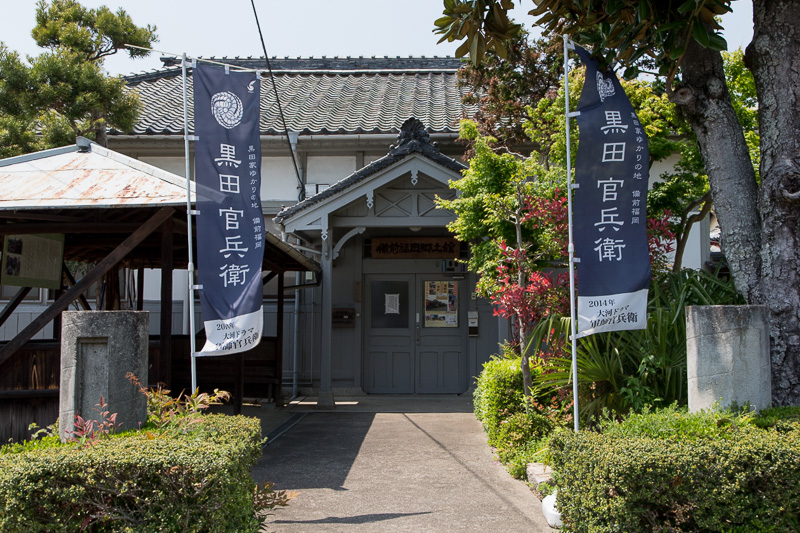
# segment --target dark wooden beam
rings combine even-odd
[[[68,290],[14,338],[0,349],[0,366],[5,362],[47,324],[62,312],[80,294],[117,264],[146,237],[158,228],[175,213],[175,208],[165,207],[159,210],[101,261],[88,273],[72,287]]]
[[[66,263],[62,263],[62,270],[63,274],[67,281],[69,287],[76,285],[76,280],[70,271]],[[88,301],[82,292],[78,297],[80,303],[83,310],[88,311],[92,310],[90,305]]]
[[[40,220],[52,222],[74,222],[78,223],[82,221],[82,217],[73,216],[49,214],[38,212],[33,212],[26,210],[21,211],[3,211],[0,219],[11,219],[34,220]]]
[[[0,390],[0,400],[23,399],[46,398],[58,398],[60,393],[60,389],[26,389],[21,390]]]
[[[31,287],[21,287],[15,295],[9,302],[5,307],[0,315],[0,326],[2,326],[8,318],[12,315],[14,311],[24,299],[31,290]]]
[[[173,219],[169,218],[162,226],[161,257],[161,294],[160,339],[159,359],[157,363],[157,382],[166,384],[166,388],[171,388],[171,373],[172,321],[173,263]]]
[[[117,233],[128,234],[134,232],[141,225],[136,223],[113,223],[63,222],[55,225],[51,222],[45,223],[25,223],[0,225],[0,235],[15,235],[30,234],[53,233],[55,229],[58,233],[71,234],[92,234],[99,233],[106,234]]]

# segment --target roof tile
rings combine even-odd
[[[428,131],[434,133],[456,133],[460,119],[474,115],[475,107],[463,104],[461,99],[466,90],[458,87],[457,72],[460,60],[452,58],[339,58],[276,59],[270,60],[287,130],[310,134],[351,133],[397,133],[405,120],[413,116],[426,125]],[[143,108],[132,134],[183,134],[183,118],[181,69],[167,67],[162,70],[128,77],[129,88],[139,94]],[[279,134],[285,132],[269,79],[263,77],[260,127],[262,134]],[[263,59],[222,60],[232,65],[263,70],[265,63]],[[190,132],[194,130],[192,84],[191,76],[187,81],[188,89]]]

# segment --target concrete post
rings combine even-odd
[[[149,311],[64,311],[62,319],[61,365],[59,418],[61,439],[70,438],[76,413],[85,419],[100,419],[96,408],[102,396],[107,405],[106,409],[110,414],[117,413],[116,421],[120,430],[135,429],[147,420],[147,398],[125,376],[130,371],[146,384],[148,368],[148,345]]]
[[[771,367],[769,347],[769,328],[766,308],[762,306],[687,306],[686,312],[687,360],[688,394],[689,410],[693,412],[711,407],[716,401],[721,407],[749,403],[752,408],[761,409],[771,406]]]

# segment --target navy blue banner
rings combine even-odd
[[[259,131],[260,101],[260,82],[255,73],[229,72],[219,68],[199,64],[193,71],[195,132],[195,176],[197,187],[197,239],[198,273],[203,319],[208,340],[199,355],[221,355],[246,351],[260,342],[263,327],[261,266],[263,258],[263,241],[264,223],[260,200],[261,158]]]
[[[647,136],[613,71],[601,71],[586,50],[576,46],[576,51],[586,66],[585,82],[577,109],[580,138],[575,167],[575,180],[578,185],[574,195],[574,234],[575,252],[580,261],[577,266],[578,314],[578,335],[583,336],[605,331],[640,329],[646,328],[647,295],[651,274],[647,238],[646,199],[649,175],[649,153]]]

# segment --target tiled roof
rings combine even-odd
[[[471,117],[476,109],[460,102],[465,90],[458,87],[457,76],[460,60],[453,58],[271,58],[270,62],[288,130],[306,134],[324,134],[397,133],[405,120],[413,116],[423,122],[430,133],[455,133],[462,118]],[[132,134],[183,134],[183,110],[181,68],[166,61],[164,69],[126,77],[129,87],[137,92],[144,107]],[[241,67],[262,70],[261,108],[262,112],[260,127],[262,134],[281,134],[285,131],[281,120],[264,59],[221,58],[214,61]],[[191,74],[188,83],[190,132],[194,130]]]
[[[444,167],[455,172],[460,173],[467,168],[464,164],[440,153],[437,147],[433,144],[421,121],[415,118],[410,118],[403,123],[396,143],[387,155],[378,159],[347,177],[339,181],[323,191],[281,211],[273,220],[279,224],[288,218],[326,199],[336,195],[384,169],[388,168],[411,154],[419,154]]]

